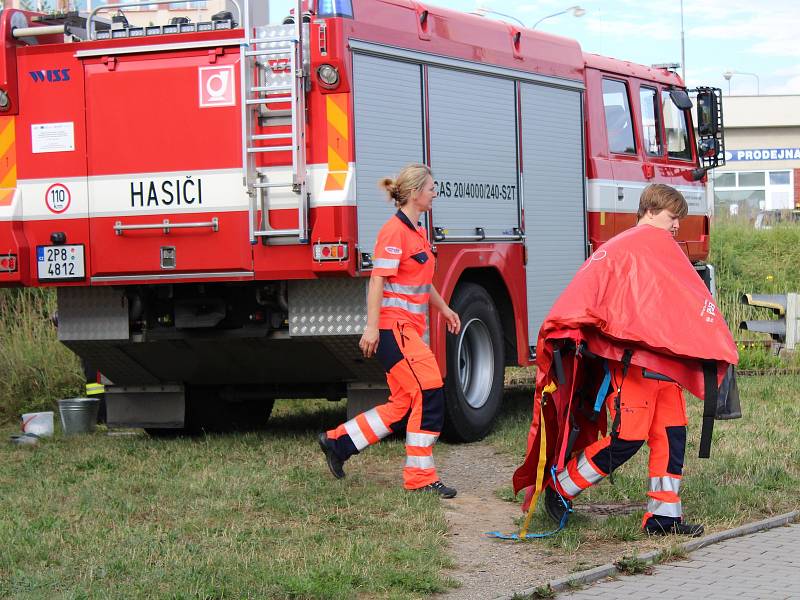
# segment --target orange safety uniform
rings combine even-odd
[[[421,488],[438,480],[432,454],[433,446],[440,434],[444,416],[444,401],[442,376],[433,354],[422,338],[426,329],[429,296],[435,267],[435,259],[425,230],[419,223],[415,226],[401,210],[379,231],[373,256],[373,275],[384,276],[384,287],[379,319],[379,339],[377,357],[384,367],[390,391],[389,402],[362,413],[334,429],[326,432],[336,454],[342,461],[401,428],[406,420],[406,460],[403,474],[405,489]]]
[[[643,368],[631,365],[624,376],[622,365],[618,362],[609,361],[612,385],[611,390],[605,401],[610,420],[616,424],[619,410],[618,431],[614,431],[590,445],[569,461],[565,469],[556,475],[557,489],[565,498],[570,499],[601,480],[632,457],[646,441],[650,450],[648,503],[642,526],[651,518],[665,526],[681,519],[682,511],[679,494],[685,453],[687,416],[685,399],[681,387],[674,382],[645,378]]]

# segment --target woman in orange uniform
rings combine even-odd
[[[359,345],[366,359],[376,354],[385,370],[390,393],[388,402],[362,413],[332,430],[319,434],[319,443],[335,478],[344,478],[343,464],[349,457],[401,428],[406,417],[406,461],[403,473],[405,489],[432,491],[445,498],[455,497],[456,490],[443,484],[437,475],[432,454],[433,447],[441,432],[444,415],[443,381],[435,357],[423,340],[429,303],[444,317],[449,333],[458,334],[461,326],[459,317],[445,302],[432,284],[435,260],[426,230],[419,221],[420,215],[430,210],[436,194],[430,169],[426,165],[412,164],[404,168],[394,180],[387,178],[380,183],[399,210],[380,230],[376,242],[367,300],[367,323]]]

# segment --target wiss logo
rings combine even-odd
[[[34,82],[53,82],[70,81],[69,71],[68,67],[63,69],[56,69],[46,70],[30,71],[29,74],[32,78]]]

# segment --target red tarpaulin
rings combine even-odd
[[[576,453],[606,433],[605,410],[593,421],[588,412],[574,407],[578,398],[594,403],[603,361],[586,359],[593,355],[602,359],[621,360],[626,350],[632,351],[631,363],[671,378],[699,398],[705,398],[703,361],[715,361],[718,386],[730,364],[738,363],[738,353],[730,331],[703,281],[669,232],[649,225],[643,225],[623,232],[599,248],[583,265],[553,306],[540,329],[537,345],[537,370],[533,414],[525,461],[513,476],[514,493],[535,484],[536,467],[539,461],[540,425],[543,414],[547,428],[547,470],[554,464],[559,471],[569,457],[564,456],[569,423],[581,430],[571,450]],[[545,403],[542,407],[543,388],[554,381],[559,384],[552,394],[545,393]],[[556,366],[563,367],[563,381],[557,382]],[[555,349],[562,357],[559,366],[554,359]],[[582,345],[590,352],[580,353]]]

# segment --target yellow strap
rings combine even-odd
[[[86,384],[86,395],[94,395],[103,394],[105,390],[103,384],[95,383]]]
[[[546,460],[546,446],[547,448],[545,418],[542,406],[540,413],[540,445],[535,490],[531,500],[527,514],[519,534],[520,539],[525,539],[533,515],[537,504],[538,498],[542,490]]]

